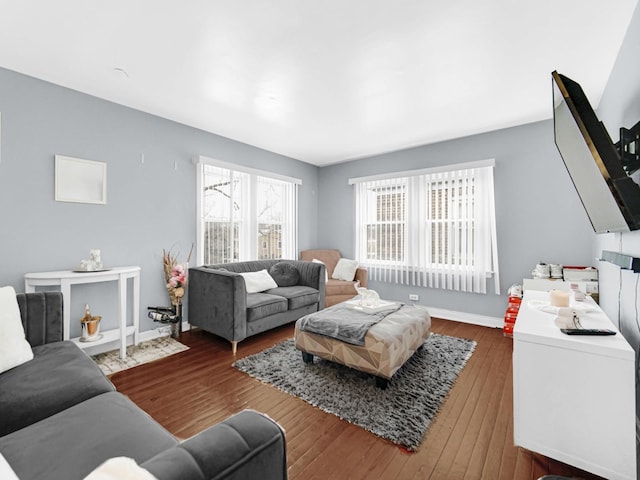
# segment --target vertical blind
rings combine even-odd
[[[356,259],[367,267],[372,280],[468,292],[487,293],[487,278],[493,277],[496,294],[499,294],[499,284],[493,182],[493,161],[482,161],[445,168],[429,169],[390,175],[349,180],[355,187],[356,227]]]

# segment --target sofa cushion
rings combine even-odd
[[[349,260],[341,257],[336,266],[332,275],[332,278],[337,280],[352,281],[354,280],[357,268],[358,268],[358,262],[355,260]]]
[[[267,293],[284,297],[288,300],[288,309],[292,310],[317,303],[319,302],[319,291],[316,289],[311,287],[295,285],[297,286],[285,287],[280,287],[269,290],[265,293]]]
[[[252,293],[247,295],[247,322],[251,322],[275,314],[288,311],[288,303],[287,299],[281,296],[265,293]]]
[[[99,394],[113,391],[114,387],[97,366],[74,342],[66,341],[33,347],[34,359],[0,375],[0,413],[0,437],[38,421]]]
[[[0,438],[0,450],[21,480],[42,479],[82,479],[103,462],[112,457],[127,456],[139,463],[146,461],[165,449],[175,446],[179,442],[148,415],[124,396],[114,391],[97,396],[27,427]]]
[[[0,373],[7,371],[26,362],[30,361],[33,357],[31,346],[26,339],[20,311],[17,300],[15,291],[13,287],[9,286],[0,288]]]
[[[277,287],[277,284],[266,269],[255,272],[251,272],[239,273],[244,278],[245,282],[246,291],[248,294],[253,293],[262,292],[271,288]]]
[[[278,262],[270,268],[269,272],[270,274],[276,282],[278,287],[289,287],[297,285],[300,278],[300,274],[297,268],[292,264],[285,262]]]

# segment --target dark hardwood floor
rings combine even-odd
[[[189,346],[190,350],[113,375],[111,379],[119,391],[125,394],[177,437],[185,439],[247,407],[266,413],[286,429],[289,479],[443,479],[532,480],[549,473],[592,480],[597,477],[513,445],[512,366],[512,340],[504,337],[501,330],[433,318],[433,332],[477,340],[478,345],[431,426],[419,450],[411,453],[362,429],[253,379],[230,366],[233,360],[230,343],[200,330],[182,333],[180,341]],[[256,353],[294,335],[290,325],[246,340],[239,344],[237,358]]]

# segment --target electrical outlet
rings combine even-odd
[[[414,301],[419,301],[419,295],[415,294],[410,294],[409,296],[409,300]]]

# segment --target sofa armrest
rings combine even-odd
[[[286,442],[284,432],[278,424],[263,414],[248,409],[233,416],[174,447],[165,451],[140,465],[151,472],[159,480],[196,479],[200,480],[221,479],[242,479],[259,478],[263,480],[287,480]]]
[[[360,287],[365,288],[367,288],[368,282],[368,274],[367,269],[362,267],[358,267],[356,271],[355,277],[354,280],[360,282]]]
[[[33,293],[21,293],[16,295],[21,315],[22,322],[27,340],[32,347],[63,340],[63,298],[61,292],[37,292]]]
[[[189,269],[188,318],[189,323],[231,341],[241,341],[247,336],[246,327],[247,294],[244,279],[237,273],[229,271],[204,267],[194,267]]]

